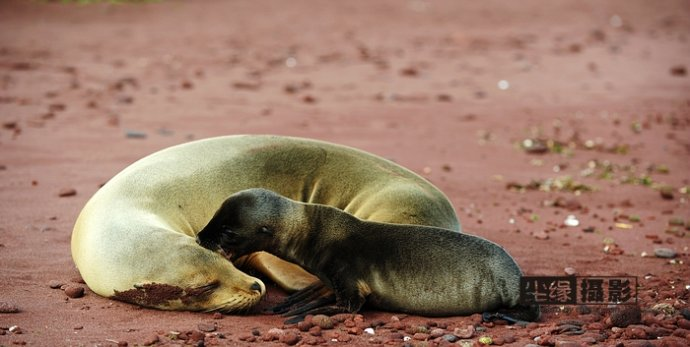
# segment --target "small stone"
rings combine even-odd
[[[254,342],[256,341],[256,337],[250,333],[243,333],[238,336],[238,339],[241,341],[250,342]]]
[[[320,336],[322,335],[322,331],[321,327],[317,326],[313,326],[313,327],[309,329],[309,334],[311,334],[313,336]]]
[[[557,340],[555,346],[558,347],[580,347],[580,344],[573,341],[561,340]]]
[[[640,308],[636,305],[621,305],[611,311],[611,324],[618,327],[624,328],[630,325],[640,323],[641,319],[641,313]]]
[[[370,335],[374,335],[375,334],[375,330],[372,328],[371,327],[364,329],[363,332]]]
[[[580,222],[575,215],[568,215],[564,221],[564,225],[571,227],[576,227],[580,225]]]
[[[659,258],[675,258],[676,254],[677,253],[673,250],[669,248],[656,248],[654,251],[655,256]]]
[[[303,95],[302,101],[305,103],[312,104],[317,102],[317,100],[314,96],[310,95],[305,95],[304,97]]]
[[[20,312],[20,310],[16,304],[9,302],[0,301],[0,313],[16,313]]]
[[[533,233],[533,237],[537,239],[538,240],[545,240],[549,239],[549,236],[545,231],[541,230],[540,230]]]
[[[48,282],[48,286],[53,289],[59,289],[64,283],[60,281],[56,280],[52,280]]]
[[[564,273],[569,276],[573,276],[577,273],[575,269],[571,267],[568,267],[564,268]]]
[[[147,346],[149,346],[158,343],[160,340],[158,336],[159,335],[154,335],[147,337],[142,343],[142,345]]]
[[[674,198],[674,196],[673,191],[674,191],[673,187],[669,186],[663,186],[659,188],[659,192],[662,198],[666,200],[673,200]]]
[[[144,139],[148,136],[147,135],[145,132],[133,130],[127,130],[125,131],[125,135],[127,138],[134,139]]]
[[[305,321],[307,320],[299,322],[298,321],[297,326],[298,330],[305,332],[309,331],[314,325],[312,321]]]
[[[468,325],[466,329],[456,328],[453,333],[453,334],[461,339],[469,339],[473,337],[475,332],[475,327],[472,325]]]
[[[493,342],[492,338],[489,336],[483,336],[478,339],[478,341],[479,343],[485,345],[491,345]]]
[[[690,320],[690,308],[683,308],[680,312],[683,317],[688,320]]]
[[[69,197],[77,195],[77,191],[73,188],[63,188],[58,192],[58,196],[61,197]]]
[[[301,338],[300,334],[294,331],[287,331],[279,338],[279,342],[284,343],[291,346],[297,344],[301,339]]]
[[[686,319],[679,319],[677,322],[678,327],[684,329],[690,330],[690,320]]]
[[[212,319],[219,320],[223,318],[223,315],[219,312],[214,312],[212,316]]]
[[[429,334],[425,333],[416,333],[413,335],[413,339],[419,341],[425,341],[429,339]]]
[[[212,332],[216,331],[217,328],[215,324],[213,323],[199,323],[198,326],[197,326],[200,331],[205,332]]]
[[[14,326],[10,326],[8,329],[9,332],[15,334],[22,334],[23,332],[23,330],[19,327],[15,325]]]
[[[516,340],[515,336],[512,334],[506,334],[502,336],[502,337],[505,343],[514,343]]]
[[[318,314],[320,315],[315,315],[312,319],[312,323],[315,325],[320,327],[320,328],[325,330],[332,329],[334,326],[333,320],[329,317],[325,315],[322,315]]]
[[[441,337],[445,334],[445,330],[443,329],[437,328],[433,328],[430,333],[430,337],[435,339],[436,338]]]
[[[205,333],[202,332],[197,330],[193,330],[189,332],[188,337],[188,341],[194,342],[197,341],[204,341],[205,337]]]
[[[83,296],[84,294],[84,288],[80,286],[74,285],[67,285],[64,290],[65,294],[70,298],[79,298]]]
[[[670,74],[673,76],[682,77],[687,75],[687,70],[685,66],[681,65],[675,65],[677,66],[672,66],[670,69]]]
[[[446,334],[442,336],[442,339],[451,343],[453,343],[459,340],[460,339],[456,336],[452,334]]]
[[[285,333],[282,329],[276,328],[270,328],[267,333],[262,336],[262,340],[265,341],[272,341],[279,340]]]

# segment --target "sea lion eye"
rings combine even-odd
[[[226,234],[229,236],[236,236],[239,235],[228,226],[226,225],[222,225],[221,228],[222,233]]]
[[[273,230],[266,226],[261,226],[258,231],[259,233],[269,235],[273,235]]]

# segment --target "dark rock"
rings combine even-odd
[[[291,346],[297,344],[301,339],[301,338],[300,334],[294,331],[287,331],[279,338],[279,342],[284,343]]]
[[[614,326],[624,328],[632,324],[636,324],[640,323],[641,319],[641,313],[640,308],[636,305],[621,305],[611,311],[611,324]]]
[[[65,294],[66,295],[70,298],[79,298],[83,296],[84,294],[84,288],[80,286],[74,285],[67,285],[64,290]]]

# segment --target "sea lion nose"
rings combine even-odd
[[[260,293],[262,292],[262,287],[260,283],[258,282],[254,282],[250,287],[250,289],[256,291]]]

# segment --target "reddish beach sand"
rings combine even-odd
[[[154,3],[77,5],[52,2],[6,0],[0,7],[0,345],[64,346],[159,345],[248,345],[289,343],[426,345],[447,344],[441,334],[467,335],[460,345],[478,344],[481,337],[492,337],[494,345],[540,345],[679,346],[690,344],[689,298],[690,186],[690,6],[687,1],[375,1],[163,1]],[[639,311],[599,306],[548,306],[541,321],[526,327],[479,323],[478,317],[427,318],[367,310],[319,334],[284,325],[281,318],[260,312],[285,294],[273,286],[260,308],[245,315],[214,316],[206,313],[156,311],[99,297],[81,283],[70,254],[70,234],[78,212],[99,186],[136,159],[171,145],[216,135],[263,133],[309,137],[349,145],[389,158],[428,178],[452,199],[465,230],[504,245],[528,275],[637,276]],[[60,285],[85,287],[84,297],[70,299]],[[361,331],[374,325],[374,336]]]

